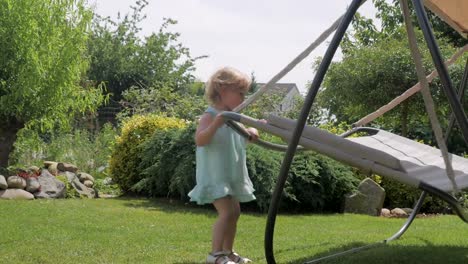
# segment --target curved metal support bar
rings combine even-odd
[[[421,182],[419,186],[419,188],[442,199],[448,203],[459,217],[465,222],[468,223],[468,210],[462,207],[462,206],[459,201],[449,194],[423,182]]]
[[[308,264],[314,263],[318,263],[324,260],[338,257],[361,251],[375,247],[388,243],[401,237],[408,229],[413,222],[421,207],[427,194],[424,190],[420,196],[410,215],[406,221],[400,229],[392,236],[382,241],[367,245],[350,249],[334,254],[304,262]],[[358,130],[360,129],[355,129]]]
[[[256,141],[251,141],[251,142],[267,149],[268,149],[281,152],[285,152],[286,150],[286,146],[280,145],[265,141],[261,139],[257,139]],[[227,123],[226,124],[238,133],[243,137],[250,141],[251,137],[246,130],[234,122],[230,120],[229,120],[225,122]]]
[[[226,124],[243,137],[247,139],[247,140],[251,140],[251,136],[250,135],[243,127],[239,126],[236,122],[242,123],[242,119],[247,117],[242,115],[235,112],[231,112],[225,111],[227,112],[222,112],[221,114],[226,121]],[[252,143],[256,144],[267,149],[268,149],[281,152],[286,152],[288,146],[265,141],[261,139],[257,139],[256,141],[252,141]],[[301,146],[299,148],[298,146],[298,151],[305,151],[306,149]]]
[[[288,149],[282,163],[277,182],[270,203],[265,231],[265,254],[267,262],[270,264],[276,263],[273,251],[273,242],[275,222],[280,200],[292,161],[308,116],[314,100],[316,96],[334,55],[350,23],[358,8],[364,0],[353,0],[345,14],[332,39],[329,46],[317,71],[305,100],[290,142],[289,141]]]
[[[324,260],[325,260],[342,256],[358,252],[368,249],[383,245],[384,243],[385,245],[385,241],[380,241],[382,242],[379,242],[363,246],[354,248],[341,252],[331,255],[326,256],[304,262],[304,264],[308,264],[319,263]]]
[[[415,218],[421,207],[427,194],[426,191],[423,191],[420,196],[412,212],[405,223],[400,230],[391,237],[383,241],[386,243],[390,242],[399,238],[404,234],[411,224]]]
[[[341,256],[346,255],[375,247],[380,245],[385,244],[398,239],[405,233],[410,226],[414,220],[422,205],[428,193],[434,194],[450,204],[455,211],[462,220],[468,223],[468,210],[462,208],[459,202],[452,196],[447,193],[433,187],[422,182],[418,188],[423,189],[423,190],[412,212],[408,218],[403,226],[394,235],[383,241],[359,247],[350,249],[345,251],[311,260],[303,263],[311,264],[312,263],[317,263],[327,259],[334,258]]]
[[[334,254],[322,257],[305,262],[304,264],[318,263],[324,260],[338,257],[358,252],[379,246],[383,245],[399,238],[403,235],[412,223],[420,209],[426,196],[426,192],[423,191],[414,208],[412,212],[405,223],[400,229],[399,231],[389,238],[382,241],[354,248]]]

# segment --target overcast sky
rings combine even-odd
[[[206,81],[209,76],[217,69],[223,66],[231,66],[249,74],[253,71],[258,82],[267,82],[310,44],[344,12],[352,0],[328,0],[324,1],[300,0],[149,0],[149,5],[143,10],[147,17],[141,24],[142,32],[145,36],[158,31],[165,17],[177,20],[178,24],[170,27],[168,31],[181,33],[180,42],[189,49],[192,56],[208,55],[210,57],[197,61],[195,76],[202,81]],[[301,91],[307,90],[307,83],[313,79],[314,74],[311,68],[314,57],[323,56],[331,37],[324,43],[279,82],[295,82]],[[130,5],[134,5],[135,0],[89,0],[99,15],[115,17],[119,11],[123,15],[131,11]],[[359,10],[365,16],[373,18],[375,11],[371,1],[367,1]],[[335,60],[339,60],[341,55],[336,53]]]

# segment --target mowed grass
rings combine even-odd
[[[215,211],[209,207],[201,207],[170,202],[166,200],[152,200],[133,198],[119,198],[115,199],[81,199],[18,201],[0,200],[1,227],[0,240],[0,263],[203,263],[211,245],[211,227],[216,217]],[[277,217],[274,244],[276,262],[281,263],[301,263],[312,258],[383,240],[394,234],[404,223],[405,219],[389,219],[350,214],[316,215],[282,215]],[[457,263],[468,263],[468,225],[455,216],[440,216],[428,218],[418,218],[400,240],[358,253],[322,262],[327,263]],[[257,263],[266,263],[264,255],[264,234],[266,214],[242,213],[238,226],[238,234],[235,247],[238,252],[251,258]]]

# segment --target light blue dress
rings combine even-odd
[[[198,146],[196,150],[196,186],[189,193],[190,201],[198,202],[196,204],[204,204],[211,203],[215,200],[229,195],[235,198],[240,202],[248,202],[256,199],[253,193],[254,189],[251,181],[248,175],[246,164],[246,140],[225,124],[217,130],[210,143],[204,146]],[[210,113],[214,118],[219,111],[210,106],[205,112]]]

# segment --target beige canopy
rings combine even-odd
[[[461,34],[464,38],[468,38],[468,0],[425,0],[424,3],[427,8],[428,8],[453,28]]]

